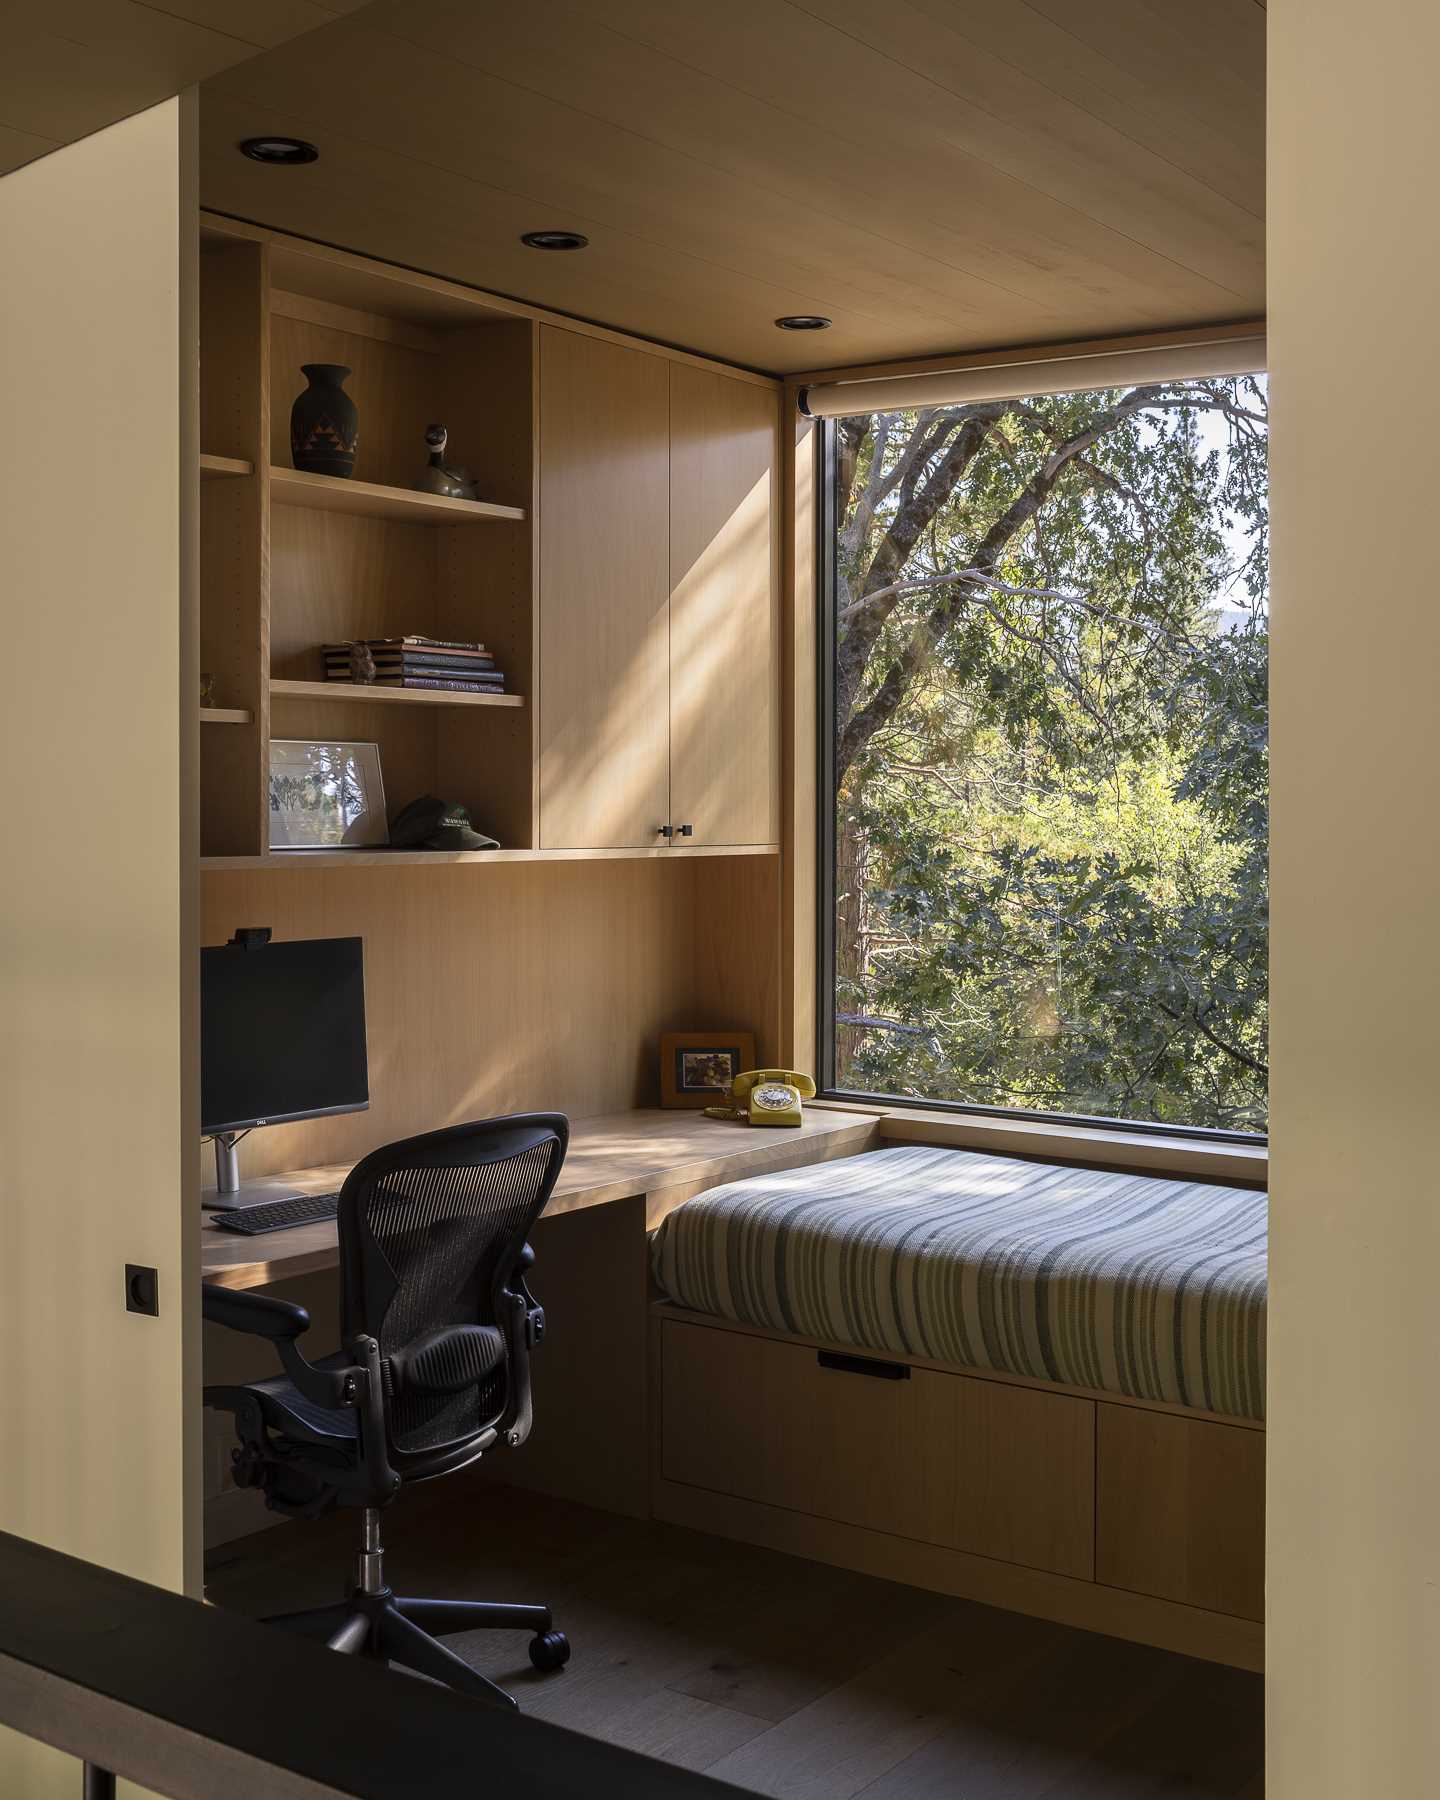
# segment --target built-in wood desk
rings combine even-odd
[[[808,1109],[799,1129],[759,1128],[705,1118],[704,1114],[656,1109],[573,1121],[567,1158],[545,1218],[644,1195],[647,1225],[653,1227],[676,1205],[711,1186],[748,1175],[820,1161],[866,1149],[878,1140],[878,1121],[874,1116]],[[333,1220],[250,1237],[224,1231],[207,1217],[201,1231],[203,1280],[234,1288],[251,1288],[338,1266],[337,1228]],[[297,1191],[334,1192],[343,1181],[351,1165],[335,1164],[289,1173]]]

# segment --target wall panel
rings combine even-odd
[[[192,932],[197,820],[198,655],[193,606],[198,543],[197,319],[191,104],[177,99],[78,142],[0,180],[0,384],[7,422],[0,435],[7,681],[0,736],[9,782],[0,900],[5,945],[0,1015],[0,1528],[170,1588],[198,1587],[199,1379]],[[9,1737],[0,1742],[0,1792],[34,1799],[79,1791],[79,1772],[69,1760]],[[159,1316],[126,1311],[125,1264],[158,1269]]]
[[[210,872],[204,877],[202,941],[222,944],[238,926],[271,926],[277,938],[360,934],[365,939],[372,1106],[366,1113],[267,1128],[246,1139],[240,1153],[247,1174],[357,1157],[390,1139],[476,1117],[525,1109],[559,1109],[580,1117],[656,1102],[656,1034],[694,1020],[695,868],[667,860],[302,869],[254,873]]]
[[[1273,549],[1273,1052],[1267,1601],[1269,1800],[1341,1800],[1432,1795],[1440,1762],[1440,1514],[1440,1438],[1432,1427],[1440,1337],[1434,1273],[1440,1250],[1434,1127],[1440,997],[1440,837],[1436,830],[1436,685],[1440,624],[1433,588],[1435,392],[1440,385],[1440,343],[1433,324],[1440,248],[1425,202],[1440,174],[1440,132],[1433,95],[1440,13],[1420,0],[1274,0],[1271,7],[1270,306]]]
[[[755,1032],[758,1066],[774,1066],[780,1056],[781,872],[779,856],[748,856],[732,858],[694,858],[687,861],[690,885],[686,931],[689,958],[687,972],[690,1012],[683,1025],[721,1029],[744,1028]],[[811,1065],[809,1053],[802,1050],[798,1066],[809,1072]]]

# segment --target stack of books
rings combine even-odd
[[[504,677],[491,654],[483,644],[412,635],[323,646],[326,681],[351,684],[359,682],[383,686],[465,693],[503,693]],[[368,673],[366,651],[375,671],[372,678]]]

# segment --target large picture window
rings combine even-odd
[[[1230,1132],[1263,1133],[1267,1119],[1267,394],[1264,376],[1238,375],[861,414],[826,423],[825,671],[832,777],[825,862],[822,1052],[830,1091]]]

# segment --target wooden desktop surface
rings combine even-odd
[[[868,1148],[878,1140],[878,1120],[870,1115],[808,1110],[799,1129],[759,1128],[706,1118],[702,1113],[653,1109],[573,1121],[567,1158],[545,1214],[546,1218],[639,1195],[647,1196],[647,1223],[653,1226],[674,1206],[709,1187],[746,1176],[851,1154]],[[249,1237],[222,1230],[207,1214],[201,1233],[203,1280],[232,1288],[251,1288],[338,1266],[337,1226],[332,1220]],[[297,1191],[324,1192],[338,1189],[352,1165],[334,1164],[288,1173]]]

